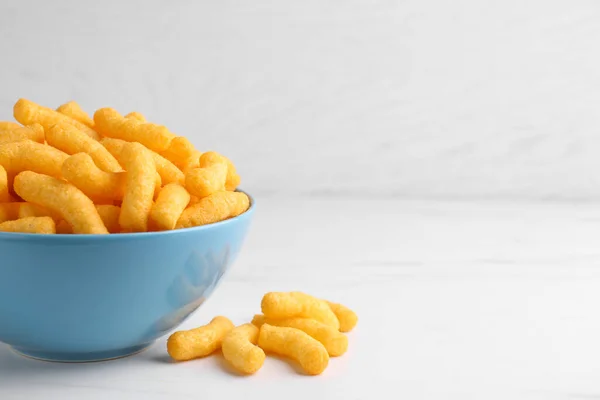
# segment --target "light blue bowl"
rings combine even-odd
[[[254,199],[250,198],[250,208],[240,216],[218,223],[192,228],[162,232],[105,235],[47,235],[0,233],[0,340],[24,355],[45,360],[71,362],[97,361],[122,357],[136,353],[151,345],[155,340],[177,327],[208,298],[238,255],[249,227],[255,206]]]

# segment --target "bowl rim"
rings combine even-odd
[[[46,241],[77,242],[90,240],[99,241],[122,241],[140,239],[146,239],[189,234],[213,229],[233,223],[241,219],[249,217],[253,214],[256,207],[256,201],[254,197],[244,190],[236,189],[236,192],[245,193],[249,199],[249,206],[247,210],[238,216],[221,221],[209,224],[194,227],[152,232],[117,233],[111,234],[47,234],[31,233],[9,232],[0,232],[0,241],[21,241],[25,240],[30,241],[34,240],[39,241]]]

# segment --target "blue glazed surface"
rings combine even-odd
[[[209,297],[241,250],[255,207],[255,202],[251,197],[251,206],[244,214],[228,220],[206,226],[163,232],[103,235],[44,235],[0,233],[0,340],[26,355],[57,361],[89,361],[104,358],[114,358],[139,351],[178,326]]]

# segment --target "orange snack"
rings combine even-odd
[[[217,316],[211,320],[209,324],[193,329],[185,331],[177,331],[170,336],[167,341],[167,350],[169,354],[174,360],[181,361],[186,361],[206,356],[221,348],[222,341],[226,334],[234,328],[233,324],[228,318],[221,316]]]
[[[252,324],[244,324],[231,330],[224,338],[222,344],[222,352],[225,359],[237,370],[245,374],[255,374],[262,366],[266,357],[264,351],[256,345],[258,341],[259,332],[259,328]]]
[[[352,330],[356,325],[358,321],[358,316],[352,310],[345,306],[341,304],[326,301],[329,306],[332,310],[336,316],[340,324],[339,330],[342,332],[348,332]]]
[[[189,193],[199,198],[203,198],[217,192],[225,190],[225,186],[227,175],[227,165],[224,163],[216,163],[203,168],[194,168],[187,172],[185,178],[185,186]]]
[[[143,232],[148,230],[148,219],[153,203],[154,194],[156,189],[156,179],[157,173],[154,161],[150,153],[145,147],[138,143],[132,142],[124,146],[123,151],[124,167],[127,172],[126,179],[125,193],[124,193],[119,221],[122,231],[129,232]]]
[[[39,124],[35,123],[27,126],[21,126],[17,128],[13,129],[5,130],[0,131],[0,144],[24,140],[28,139],[38,143],[44,143],[45,137],[44,128]]]
[[[294,328],[284,327],[277,327],[267,324],[263,324],[260,329],[258,344],[264,351],[273,353],[292,358],[297,361],[306,373],[310,375],[319,375],[325,370],[329,362],[329,356],[324,346],[318,341],[303,331]]]
[[[74,101],[70,101],[70,102],[60,105],[57,109],[58,112],[67,116],[91,128],[94,126],[94,122],[90,116]]]
[[[299,317],[314,319],[334,328],[339,331],[340,324],[336,316],[325,301],[298,291],[293,292],[270,292],[265,294],[261,302],[261,308],[265,317],[275,319]]]
[[[210,224],[234,217],[241,214],[247,210],[249,206],[249,198],[244,192],[229,192],[225,191],[215,193],[201,199],[195,204],[187,208],[182,214],[177,223],[176,228],[182,228]]]
[[[306,333],[324,345],[330,357],[337,357],[342,355],[347,351],[348,345],[348,338],[337,330],[330,326],[316,320],[307,318],[300,318],[296,317],[292,318],[272,319],[268,319],[259,314],[253,318],[252,323],[259,327],[266,323],[273,326],[288,327],[298,329]]]
[[[97,201],[102,199],[121,200],[124,195],[127,172],[106,172],[97,167],[90,155],[86,153],[78,153],[69,157],[63,162],[62,169],[62,174],[64,178],[79,189],[89,197]]]
[[[189,203],[190,196],[186,189],[174,182],[163,187],[160,191],[150,213],[150,218],[159,230],[171,230],[175,228],[176,224],[182,213]]]
[[[144,115],[138,112],[131,112],[126,115],[125,114],[125,118],[129,118],[137,120],[141,122],[145,122],[147,121]]]
[[[92,201],[74,186],[61,180],[45,175],[40,174],[30,171],[23,171],[16,176],[14,182],[14,190],[23,200],[43,206],[48,209],[61,215],[72,227],[74,233],[107,234],[108,233]]]
[[[166,150],[175,136],[164,126],[151,123],[144,123],[132,118],[126,118],[122,116],[115,110],[111,108],[101,108],[95,112],[94,117],[95,126],[96,130],[106,137],[120,139],[130,142],[139,142],[151,150],[158,152]]]
[[[18,128],[22,127],[22,125],[18,123],[10,121],[0,121],[0,131],[17,129]]]
[[[0,203],[8,202],[10,201],[9,186],[7,173],[5,169],[1,164],[0,166]]]
[[[90,155],[96,165],[105,172],[117,172],[122,170],[121,166],[112,154],[99,142],[92,139],[84,133],[73,126],[63,122],[55,125],[46,132],[46,139],[48,144],[68,154],[72,155],[78,153],[86,153]]]
[[[49,217],[27,217],[11,221],[7,221],[0,223],[0,232],[14,232],[27,233],[50,234],[56,233],[55,224],[54,220]]]
[[[201,155],[199,164],[201,168],[220,163],[225,163],[227,166],[227,177],[225,185],[227,191],[234,191],[239,185],[241,180],[239,176],[233,163],[227,158],[218,153],[213,151],[209,151]]]
[[[60,113],[50,108],[44,107],[26,99],[19,99],[15,104],[13,108],[13,112],[15,119],[24,125],[30,125],[36,123],[38,123],[43,126],[45,130],[49,130],[54,125],[60,122],[65,122],[74,126],[92,138],[96,140],[100,138],[97,132],[86,125],[70,117]]]
[[[119,233],[120,231],[119,219],[120,213],[120,207],[113,205],[98,205],[97,203],[96,208],[98,213],[109,233]]]
[[[161,178],[163,186],[170,183],[178,183],[183,185],[184,181],[184,173],[168,160],[153,151],[149,150],[155,162],[157,171]],[[123,148],[128,142],[119,139],[105,138],[101,140],[101,144],[116,158],[121,165],[123,165],[124,161],[122,157]]]
[[[5,169],[8,175],[8,181],[11,182],[15,175],[22,171],[32,171],[58,178],[62,177],[61,169],[63,161],[69,158],[67,154],[53,147],[28,140],[7,143],[0,145],[0,163]]]

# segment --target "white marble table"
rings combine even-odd
[[[258,213],[242,255],[215,295],[185,323],[184,328],[202,324],[216,314],[226,314],[239,324],[248,320],[258,309],[261,296],[265,291],[297,289],[338,300],[357,310],[361,321],[350,335],[349,353],[332,361],[323,376],[305,377],[281,359],[269,358],[258,374],[242,378],[229,372],[220,356],[179,364],[169,363],[164,338],[143,354],[117,361],[87,364],[54,364],[21,358],[0,344],[0,400],[33,399],[143,399],[148,400],[237,398],[286,399],[448,399],[600,399],[600,204],[568,204],[418,201],[363,201],[346,199],[302,200],[260,199]]]

